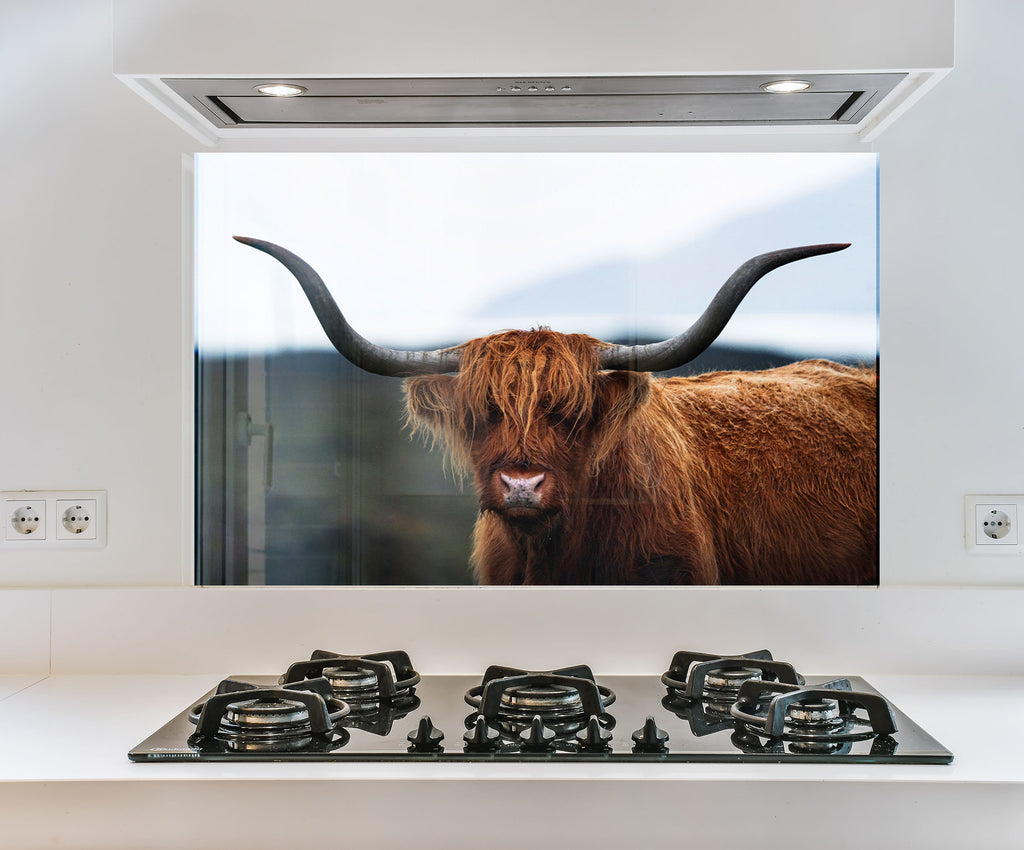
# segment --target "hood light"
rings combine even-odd
[[[256,87],[256,91],[263,95],[279,97],[288,97],[300,95],[308,91],[304,87],[292,84],[274,83],[269,84],[264,84]]]
[[[778,80],[762,84],[760,88],[765,91],[771,93],[793,93],[807,90],[812,87],[812,83],[801,80]]]

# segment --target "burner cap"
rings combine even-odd
[[[312,730],[308,708],[302,702],[280,698],[263,697],[255,699],[237,701],[226,706],[215,736],[225,743],[229,749],[250,751],[267,750],[280,751],[302,749],[312,741]]]
[[[370,669],[359,667],[350,669],[338,667],[328,667],[323,670],[322,674],[330,683],[333,691],[341,696],[354,694],[361,691],[372,692],[377,691],[379,679],[376,673]]]
[[[743,682],[758,678],[762,675],[761,670],[747,667],[728,667],[709,671],[706,675],[704,681],[704,693],[726,692],[731,693],[738,691]]]
[[[309,710],[300,702],[286,699],[262,698],[231,703],[226,707],[223,720],[236,727],[257,730],[285,730],[300,724],[309,729]]]
[[[531,715],[538,714],[549,719],[566,714],[572,715],[580,713],[582,706],[582,702],[578,688],[566,685],[550,684],[552,685],[533,685],[513,686],[502,692],[500,702],[502,708],[517,715],[521,713]]]
[[[826,729],[831,727],[842,726],[842,722],[838,700],[806,700],[796,702],[786,708],[786,725],[794,728],[809,729]]]

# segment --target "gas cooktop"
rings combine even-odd
[[[601,676],[584,665],[541,672],[492,665],[482,676],[419,676],[405,651],[353,655],[316,650],[308,661],[295,662],[280,676],[232,676],[128,752],[133,761],[207,760],[452,761],[709,762],[950,763],[952,754],[860,677],[804,677],[791,664],[774,660],[767,650],[732,656],[683,651],[676,653],[663,676]]]

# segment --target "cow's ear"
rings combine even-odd
[[[612,371],[600,373],[598,379],[598,395],[595,412],[595,429],[597,438],[593,454],[595,469],[621,439],[633,416],[645,406],[651,394],[651,378],[649,373],[642,372]]]
[[[438,375],[410,378],[405,381],[403,386],[406,399],[406,407],[409,423],[414,433],[420,428],[427,428],[435,437],[441,437],[454,425],[454,378],[448,375]]]
[[[599,416],[603,418],[618,419],[640,408],[648,401],[651,391],[651,378],[648,372],[611,371],[599,373],[598,398]]]
[[[438,375],[409,378],[402,384],[406,402],[407,424],[413,434],[424,434],[432,447],[439,444],[443,449],[450,469],[458,475],[464,475],[471,471],[465,417],[458,414],[461,407],[455,397],[456,381],[452,376]]]

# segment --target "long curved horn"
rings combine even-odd
[[[675,368],[694,359],[713,343],[720,334],[743,299],[756,282],[767,273],[783,265],[808,257],[835,252],[849,247],[849,243],[833,243],[792,248],[766,253],[752,258],[738,268],[721,288],[705,311],[691,327],[676,337],[659,342],[635,346],[613,345],[599,350],[600,365],[602,369],[657,372]]]
[[[236,240],[266,253],[281,262],[298,281],[330,341],[344,357],[363,370],[386,376],[406,376],[458,372],[461,352],[453,348],[433,350],[399,350],[382,347],[368,341],[354,330],[347,321],[319,275],[310,265],[293,253],[273,243],[248,237],[234,236]]]

